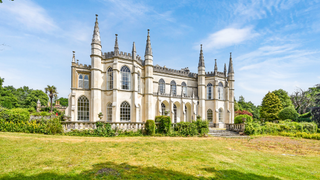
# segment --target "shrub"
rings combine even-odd
[[[283,120],[290,119],[295,121],[297,120],[299,115],[296,110],[292,107],[287,107],[285,108],[279,112],[278,117]]]
[[[244,115],[240,115],[235,117],[234,122],[236,124],[244,123],[243,120],[243,118],[246,118],[246,122],[253,122],[253,120],[252,116],[245,114]]]
[[[178,135],[183,136],[191,136],[198,135],[198,128],[196,124],[197,123],[183,122],[179,122],[181,123],[177,123],[175,128],[174,130],[176,131]],[[173,136],[173,135],[174,134],[170,135]],[[174,136],[176,135],[175,133]]]
[[[60,119],[58,118],[55,118],[45,121],[46,122],[45,131],[46,134],[56,134],[63,133],[63,130]]]
[[[14,123],[28,122],[30,118],[29,111],[27,109],[17,108],[13,109],[9,109],[1,108],[0,111],[0,119],[4,119],[6,121],[10,121]]]
[[[149,135],[154,135],[155,133],[155,122],[152,120],[147,120],[145,126],[146,134]]]
[[[235,116],[244,115],[245,115],[245,114],[250,116],[253,117],[252,113],[249,112],[245,110],[240,111],[242,110],[239,110],[235,112]]]
[[[166,134],[170,132],[171,128],[171,118],[168,116],[156,116],[155,118],[155,122],[158,122],[159,123],[157,127],[158,133],[162,133]]]
[[[200,135],[203,135],[209,132],[209,124],[207,120],[196,119],[198,120],[192,122],[195,123],[197,127],[197,130]]]

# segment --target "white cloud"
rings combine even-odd
[[[16,26],[21,28],[22,29],[36,30],[45,32],[49,32],[58,28],[54,22],[52,18],[49,17],[49,16],[43,8],[36,4],[28,0],[24,0],[26,1],[15,1],[11,3],[5,3],[1,4],[0,9],[0,20],[7,23],[8,24]]]
[[[251,39],[259,35],[259,33],[254,32],[252,27],[246,27],[241,29],[233,28],[226,28],[216,32],[209,35],[206,39],[202,40],[203,48],[207,50],[214,49],[219,49],[230,46],[239,44]]]

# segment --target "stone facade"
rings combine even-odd
[[[215,123],[222,127],[227,123],[233,123],[234,115],[234,73],[231,55],[230,59],[228,73],[225,65],[224,72],[218,72],[217,63],[216,61],[214,72],[206,72],[202,47],[201,47],[197,73],[191,73],[187,67],[180,70],[171,69],[164,66],[154,65],[149,29],[148,31],[144,61],[137,55],[134,42],[131,54],[119,51],[118,38],[116,34],[114,51],[102,53],[102,49],[98,24],[98,17],[96,19],[91,47],[91,65],[83,65],[75,61],[75,54],[73,54],[71,69],[71,92],[69,95],[69,106],[66,110],[66,115],[70,116],[72,121],[90,121],[94,122],[99,120],[98,115],[101,111],[103,115],[102,121],[117,122],[121,121],[140,122],[144,122],[148,119],[153,119],[157,116],[166,113],[171,116],[172,122],[186,122],[195,120],[198,114],[204,119],[209,119],[211,123]]]

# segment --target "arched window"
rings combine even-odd
[[[185,82],[182,82],[181,87],[182,85],[182,94],[185,98],[187,95],[187,87]]]
[[[188,122],[188,117],[187,112],[188,114],[187,107],[188,106],[185,106],[185,122]]]
[[[209,122],[213,122],[213,111],[210,109],[208,109],[207,112],[207,118]]]
[[[107,121],[111,122],[112,120],[112,103],[109,103],[107,106]]]
[[[120,71],[121,71],[121,89],[128,90],[130,90],[130,83],[131,79],[130,76],[131,78],[130,70],[127,66],[123,66]]]
[[[223,110],[221,109],[219,109],[219,122],[223,122]]]
[[[130,106],[128,102],[125,101],[121,103],[120,108],[120,121],[130,121]]]
[[[224,92],[223,84],[220,82],[219,81],[218,88],[218,93],[219,97],[218,98],[219,100],[223,100],[224,99],[223,96],[223,90]]]
[[[89,89],[89,76],[87,75],[85,75],[84,80],[84,87],[85,89]]]
[[[165,115],[166,107],[164,103],[161,103],[161,114],[164,115]]]
[[[141,93],[141,81],[140,72],[138,72],[138,93]]]
[[[112,90],[113,88],[113,70],[110,66],[107,71],[107,90]]]
[[[211,83],[210,82],[207,86],[207,99],[213,99],[212,96],[212,91],[213,87]]]
[[[165,92],[165,81],[162,79],[160,79],[159,82],[159,86],[160,94],[164,94]]]
[[[176,85],[175,81],[171,81],[170,85],[171,87],[171,94],[174,96],[176,96]]]
[[[87,97],[83,96],[81,96],[78,100],[78,120],[81,121],[89,121],[89,101]]]
[[[174,103],[173,105],[174,119],[174,123],[177,123],[177,107]]]
[[[83,88],[83,76],[81,73],[79,76],[78,82],[78,86],[79,88]]]

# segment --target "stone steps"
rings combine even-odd
[[[230,131],[223,129],[213,128],[209,128],[209,132],[208,134],[212,136],[221,137],[232,137],[236,138],[243,137],[249,137],[247,136],[239,135],[239,133],[237,132]]]

